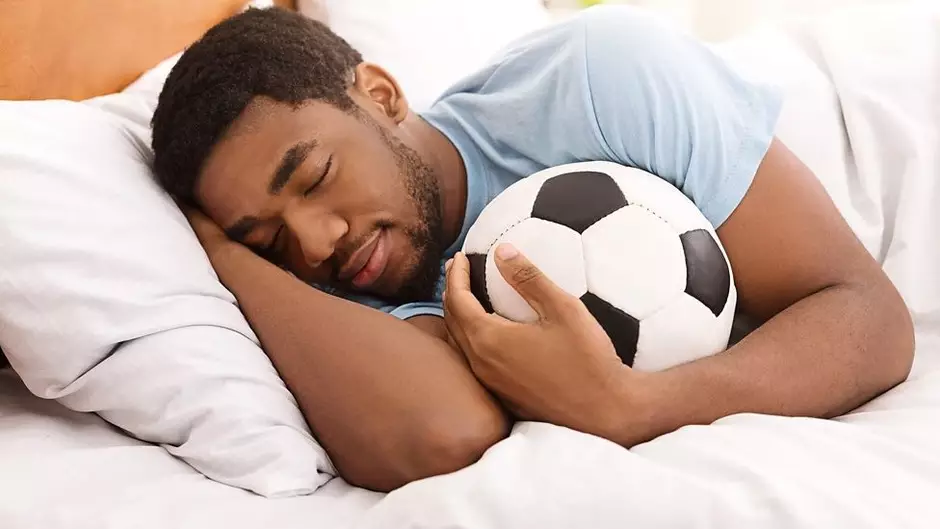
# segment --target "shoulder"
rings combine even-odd
[[[590,77],[642,75],[654,71],[678,67],[695,60],[704,45],[682,29],[663,17],[638,8],[622,5],[600,5],[588,9],[578,16],[578,24],[582,36],[587,72]]]
[[[582,14],[568,20],[544,27],[520,38],[506,46],[483,67],[474,71],[452,86],[422,116],[466,149],[480,151],[493,170],[502,175],[528,175],[545,166],[581,159],[603,158],[586,75]]]

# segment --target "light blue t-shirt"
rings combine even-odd
[[[703,44],[639,10],[623,6],[600,6],[588,9],[568,21],[540,30],[513,43],[487,66],[454,85],[420,116],[448,137],[463,158],[468,179],[466,215],[460,235],[445,255],[446,260],[462,247],[467,231],[489,201],[511,184],[546,167],[580,161],[605,160],[639,168],[668,180],[687,195],[715,227],[722,225],[743,198],[772,139],[781,100],[766,87],[747,82]],[[443,315],[440,298],[443,276],[435,302],[380,308],[403,319],[421,314]]]

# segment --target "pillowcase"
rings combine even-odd
[[[297,10],[307,16],[326,17],[330,27],[360,52],[365,60],[376,63],[389,71],[402,87],[412,107],[419,111],[428,108],[441,93],[465,75],[486,64],[487,60],[510,42],[549,23],[551,19],[541,0],[395,0],[297,0]]]
[[[159,444],[211,479],[273,498],[310,493],[336,474],[324,451],[314,440],[294,399],[267,358],[230,292],[220,283],[185,217],[154,180],[150,171],[149,122],[162,81],[173,62],[169,60],[123,92],[82,102],[54,101],[0,102],[0,347],[31,392],[79,411],[95,413],[138,439]]]

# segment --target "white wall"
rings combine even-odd
[[[823,13],[835,9],[869,4],[908,3],[915,0],[605,0],[610,3],[624,3],[652,8],[676,19],[680,24],[706,40],[722,40],[746,30],[757,24],[771,23],[793,17],[806,16]],[[546,4],[552,7],[565,9],[578,6],[582,0],[546,0]]]
[[[792,17],[807,16],[824,13],[836,9],[871,4],[904,3],[910,0],[677,0],[690,5],[692,12],[691,29],[705,39],[718,40],[732,36],[756,24],[770,23]],[[658,0],[641,0],[642,3],[656,4]]]

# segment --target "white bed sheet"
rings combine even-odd
[[[336,479],[310,497],[268,500],[209,481],[158,448],[129,439],[94,416],[77,414],[31,397],[9,372],[0,373],[0,527],[5,529],[241,527],[418,528],[686,528],[940,528],[940,243],[934,232],[940,221],[940,19],[936,7],[923,11],[873,10],[815,24],[788,35],[770,34],[721,50],[749,73],[782,82],[790,92],[781,126],[783,139],[814,168],[869,250],[882,262],[911,307],[917,328],[917,366],[910,380],[855,412],[833,421],[739,414],[708,426],[688,427],[627,451],[604,440],[545,424],[523,423],[476,464],[459,472],[414,483],[385,496],[355,489]]]
[[[74,412],[52,401],[41,400],[31,395],[10,369],[0,370],[0,529],[199,528],[303,528],[324,527],[340,529],[352,526],[382,495],[347,486],[342,480],[333,480],[312,496],[271,500],[211,481],[170,455],[162,448],[137,441],[125,435],[95,415]]]

